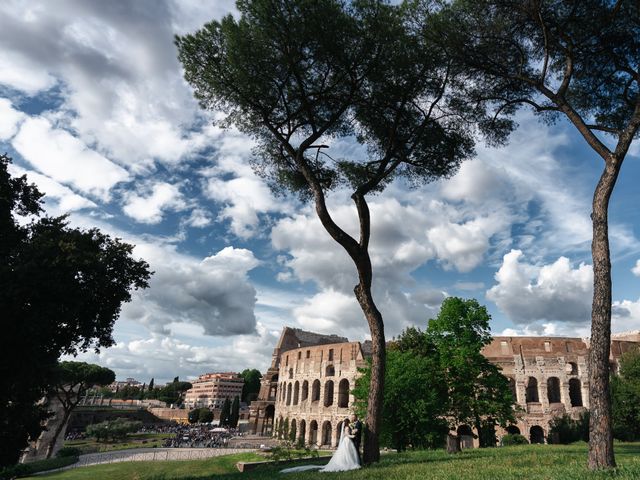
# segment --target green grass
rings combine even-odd
[[[117,442],[111,443],[98,442],[92,438],[77,440],[66,441],[64,444],[65,447],[72,447],[79,448],[84,455],[84,453],[107,452],[117,450],[121,450],[139,448],[145,448],[162,447],[163,440],[173,435],[165,433],[159,434],[130,434],[125,442]]]
[[[576,444],[568,446],[544,445],[532,445],[485,449],[468,450],[456,455],[449,455],[442,451],[424,451],[385,455],[379,464],[356,471],[332,474],[313,472],[294,474],[280,474],[281,465],[264,467],[256,471],[240,474],[234,469],[237,461],[252,461],[260,458],[253,454],[242,454],[197,461],[165,462],[133,462],[80,468],[45,476],[53,480],[79,480],[83,479],[100,480],[195,480],[224,478],[224,480],[267,480],[273,479],[302,480],[457,480],[551,480],[640,479],[640,443],[620,444],[616,444],[616,457],[620,467],[614,472],[588,472],[586,466],[586,444]]]

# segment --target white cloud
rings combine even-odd
[[[203,327],[205,335],[223,336],[254,333],[256,323],[254,308],[256,301],[256,292],[246,273],[260,264],[250,250],[227,247],[216,254],[205,258],[200,261],[188,256],[179,254],[170,247],[138,242],[135,252],[150,263],[150,268],[155,272],[150,281],[150,288],[136,293],[132,302],[123,307],[122,318],[141,323],[151,330],[160,333],[169,333],[168,324],[179,322],[194,323]]]
[[[640,260],[637,260],[635,265],[631,270],[634,275],[640,277]]]
[[[38,64],[28,57],[15,52],[4,49],[0,49],[0,83],[21,91],[29,95],[34,95],[39,92],[50,88],[54,86],[56,82],[55,78],[51,74],[39,67]]]
[[[65,130],[54,128],[47,119],[40,117],[32,117],[25,120],[16,136],[12,139],[12,144],[21,156],[39,171],[58,182],[63,184],[67,183],[81,191],[95,196],[108,201],[110,189],[116,184],[129,178],[127,171],[112,162],[89,148],[81,141]]]
[[[25,114],[14,109],[11,103],[8,99],[0,98],[0,141],[6,141],[15,135],[21,122],[25,118]]]
[[[141,195],[131,192],[127,193],[123,210],[125,214],[139,222],[150,224],[156,224],[162,221],[165,210],[180,210],[186,207],[178,186],[162,182],[158,182],[143,190],[147,190],[147,195]]]
[[[575,269],[566,257],[560,257],[552,264],[540,266],[520,262],[524,254],[519,250],[513,250],[504,256],[503,264],[495,275],[497,284],[487,291],[487,298],[496,303],[499,309],[518,325],[553,322],[583,324],[590,321],[593,281],[593,273],[590,265],[581,264]]]

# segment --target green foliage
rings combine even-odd
[[[142,426],[142,422],[136,421],[131,421],[124,418],[119,418],[117,419],[87,426],[86,431],[87,435],[95,438],[99,442],[118,441],[126,438],[128,434],[137,432]]]
[[[223,405],[221,409],[220,420],[220,425],[226,427],[230,426],[231,414],[231,404],[228,398],[225,398]]]
[[[624,353],[620,359],[620,374],[612,376],[611,383],[612,409],[613,430],[614,438],[625,441],[631,441],[640,439],[640,349],[635,349]]]
[[[503,446],[525,445],[530,444],[526,437],[520,434],[507,434],[502,437],[501,442]]]
[[[259,370],[255,369],[245,369],[239,375],[244,379],[244,383],[242,393],[241,400],[246,403],[249,403],[257,398],[260,388],[260,384],[262,376]]]
[[[172,382],[163,387],[154,389],[155,394],[155,398],[168,404],[179,405],[182,403],[182,394],[186,391],[192,388],[192,384],[188,382],[179,381],[177,376]]]
[[[269,453],[269,459],[277,463],[283,461],[290,461],[303,458],[319,458],[319,453],[316,449],[312,449],[304,446],[304,443],[301,445],[292,441],[286,440],[287,441],[280,442],[278,446],[272,448]]]
[[[489,322],[491,317],[484,306],[479,305],[475,299],[466,300],[455,297],[449,297],[443,301],[440,312],[436,318],[429,321],[425,335],[428,343],[436,350],[439,363],[438,368],[444,377],[443,381],[447,385],[446,408],[447,417],[451,419],[451,427],[455,428],[458,424],[473,423],[480,433],[480,446],[495,446],[495,437],[492,433],[494,423],[503,425],[514,420],[513,399],[507,378],[500,373],[500,368],[489,361],[481,352],[482,348],[491,341]]]
[[[589,442],[589,413],[585,411],[578,419],[574,419],[566,414],[556,417],[551,420],[548,438],[549,443],[569,444],[574,442],[581,441]]]
[[[213,421],[214,417],[213,412],[209,408],[203,407],[201,408],[196,408],[192,410],[188,413],[188,421],[191,423],[209,423]]]
[[[240,415],[240,399],[236,396],[233,401],[231,406],[230,415],[229,426],[233,428],[237,427]]]
[[[34,475],[38,473],[61,468],[74,464],[78,461],[78,455],[69,455],[29,463],[25,464],[19,464],[4,468],[0,468],[0,480],[7,480]]]
[[[84,230],[69,227],[66,218],[41,216],[41,194],[36,187],[27,183],[26,177],[14,178],[8,173],[9,157],[2,155],[0,159],[0,275],[0,309],[3,318],[0,339],[0,364],[4,368],[0,380],[0,466],[17,462],[20,450],[26,446],[28,438],[37,438],[47,413],[42,406],[36,404],[54,384],[58,358],[64,354],[73,354],[93,348],[113,346],[112,330],[122,304],[131,300],[131,290],[146,287],[150,274],[148,264],[132,257],[133,246],[112,238],[96,229]]]
[[[56,457],[77,457],[82,454],[82,452],[79,448],[73,447],[63,447],[56,453]]]

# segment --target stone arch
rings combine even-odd
[[[334,389],[334,383],[331,379],[325,383],[324,390],[324,406],[327,407],[333,405]]]
[[[535,425],[531,427],[530,428],[530,443],[533,444],[543,444],[545,435],[544,434],[544,430],[539,425]]]
[[[565,370],[568,375],[579,375],[579,373],[578,366],[576,362],[568,362],[565,367]]]
[[[289,439],[294,442],[297,438],[297,424],[296,419],[292,419],[290,424],[289,431]]]
[[[507,433],[511,435],[521,434],[521,432],[519,428],[515,425],[509,425],[506,429]]]
[[[336,438],[339,443],[341,437],[341,433],[344,421],[341,421],[337,424],[336,429]]]
[[[349,403],[349,390],[350,388],[348,379],[343,379],[339,382],[338,391],[338,407],[343,408],[347,408]]]
[[[535,403],[539,402],[538,383],[536,377],[529,377],[527,382],[526,389],[526,403]]]
[[[312,386],[312,395],[311,400],[312,402],[317,401],[319,401],[320,397],[320,382],[317,378],[313,383]]]
[[[306,422],[303,418],[300,422],[298,438],[302,443],[306,443]]]
[[[275,408],[276,407],[272,404],[266,406],[265,411],[265,417],[262,429],[262,435],[271,435],[273,432],[274,426]]]
[[[310,433],[310,444],[313,445],[317,445],[318,443],[318,424],[316,420],[312,420],[310,423],[309,427]]]
[[[332,433],[331,422],[327,420],[323,422],[322,427],[322,440],[321,445],[326,445],[330,446],[331,444],[331,435]]]
[[[297,380],[294,385],[293,394],[293,405],[297,405],[299,400],[299,383]]]
[[[463,424],[458,427],[456,433],[457,431],[458,436],[464,436],[462,435],[469,436],[473,436],[473,432],[470,426],[466,424]]]
[[[286,404],[287,406],[291,405],[292,395],[292,384],[290,383],[287,384]]]
[[[549,403],[560,403],[561,401],[560,385],[560,381],[558,377],[549,377],[547,380],[547,395]]]
[[[335,367],[332,365],[327,365],[326,369],[325,370],[325,376],[335,376]]]
[[[288,377],[289,379],[293,379],[293,375],[294,373],[293,368],[290,368],[288,372]]]
[[[273,375],[272,376],[270,382],[278,382],[279,378],[279,374],[277,373]]]
[[[304,380],[302,384],[301,391],[301,397],[300,401],[303,402],[307,400],[308,399],[309,389],[309,384],[307,380]]]
[[[282,431],[284,427],[284,421],[282,415],[280,415],[278,420],[277,425],[276,431],[278,436],[278,438],[282,438]]]
[[[579,407],[583,406],[582,394],[581,387],[581,382],[578,378],[573,378],[569,380],[569,395],[572,408],[573,407]]]

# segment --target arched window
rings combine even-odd
[[[565,367],[565,370],[568,375],[578,375],[579,373],[577,364],[574,362],[568,362]]]
[[[292,379],[293,378],[293,374],[294,374],[293,368],[290,368],[289,371],[289,379]]]
[[[329,376],[335,376],[335,369],[333,365],[328,365],[326,368],[325,372],[325,376],[331,377]]]
[[[307,400],[309,391],[309,385],[307,380],[305,380],[304,382],[303,380],[301,391],[301,402],[303,402]]]
[[[331,445],[331,434],[332,430],[331,428],[331,424],[329,421],[325,421],[322,426],[322,445]]]
[[[529,377],[526,388],[526,403],[535,403],[539,402],[538,385],[536,377]]]
[[[560,403],[561,401],[560,386],[560,382],[559,378],[555,377],[549,377],[547,380],[547,394],[549,403]]]
[[[514,404],[515,403],[517,403],[518,399],[517,399],[516,380],[512,377],[507,377],[509,382],[509,386],[512,396]]]
[[[302,419],[301,421],[300,419],[299,433],[298,438],[303,441],[301,442],[306,442],[306,423],[304,419]]]
[[[544,431],[542,427],[535,425],[537,426],[532,426],[530,429],[530,443],[533,444],[543,444],[544,442]]]
[[[290,382],[287,386],[287,390],[286,403],[287,406],[291,404],[292,394],[292,385]]]
[[[298,404],[299,396],[299,383],[297,380],[294,385],[293,396],[293,405],[297,405]]]
[[[507,433],[513,435],[517,434],[521,434],[521,432],[519,428],[515,425],[509,425],[506,429]]]
[[[349,381],[346,379],[342,379],[339,384],[338,399],[338,407],[343,408],[347,408],[349,403]]]
[[[579,407],[583,406],[581,386],[580,380],[576,378],[569,379],[569,394],[572,407]]]
[[[320,381],[316,379],[314,381],[312,385],[312,395],[311,400],[312,402],[317,401],[319,401],[320,397]]]
[[[318,441],[318,425],[316,420],[312,420],[310,423],[310,444],[312,445],[316,445]]]
[[[457,432],[458,436],[473,436],[472,428],[468,425],[464,424],[462,425],[461,425],[457,428]]]
[[[297,437],[297,424],[295,419],[292,419],[289,431],[289,440],[293,441],[294,443]]]
[[[330,380],[325,383],[324,392],[324,406],[327,407],[332,405],[333,403],[334,385],[334,381]]]

